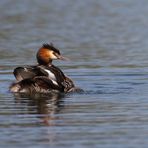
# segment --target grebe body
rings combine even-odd
[[[17,92],[24,93],[34,93],[32,92],[47,93],[53,91],[53,90],[56,91],[67,93],[68,92],[80,91],[82,89],[76,88],[72,80],[68,77],[57,67],[52,64],[52,60],[57,60],[55,59],[64,60],[67,58],[61,56],[60,51],[53,46],[54,45],[47,44],[43,44],[43,46],[38,50],[36,58],[37,56],[38,65],[32,66],[19,67],[15,68],[13,73],[16,78],[17,82],[13,83],[10,87],[10,91],[12,92],[19,93]]]

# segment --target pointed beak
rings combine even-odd
[[[70,59],[61,55],[59,55],[56,57],[60,60],[66,60],[66,61],[70,60]]]

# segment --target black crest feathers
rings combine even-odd
[[[60,52],[57,48],[56,49],[52,43],[48,44],[49,43],[46,43],[42,45],[42,48],[45,48],[53,51],[59,54],[60,56]]]

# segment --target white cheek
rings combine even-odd
[[[57,58],[53,53],[51,57],[53,59],[57,59]]]

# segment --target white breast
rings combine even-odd
[[[56,85],[57,85],[59,84],[55,81],[57,81],[55,76],[54,73],[53,74],[50,70],[44,69],[44,72],[45,70],[48,74],[48,78]]]

